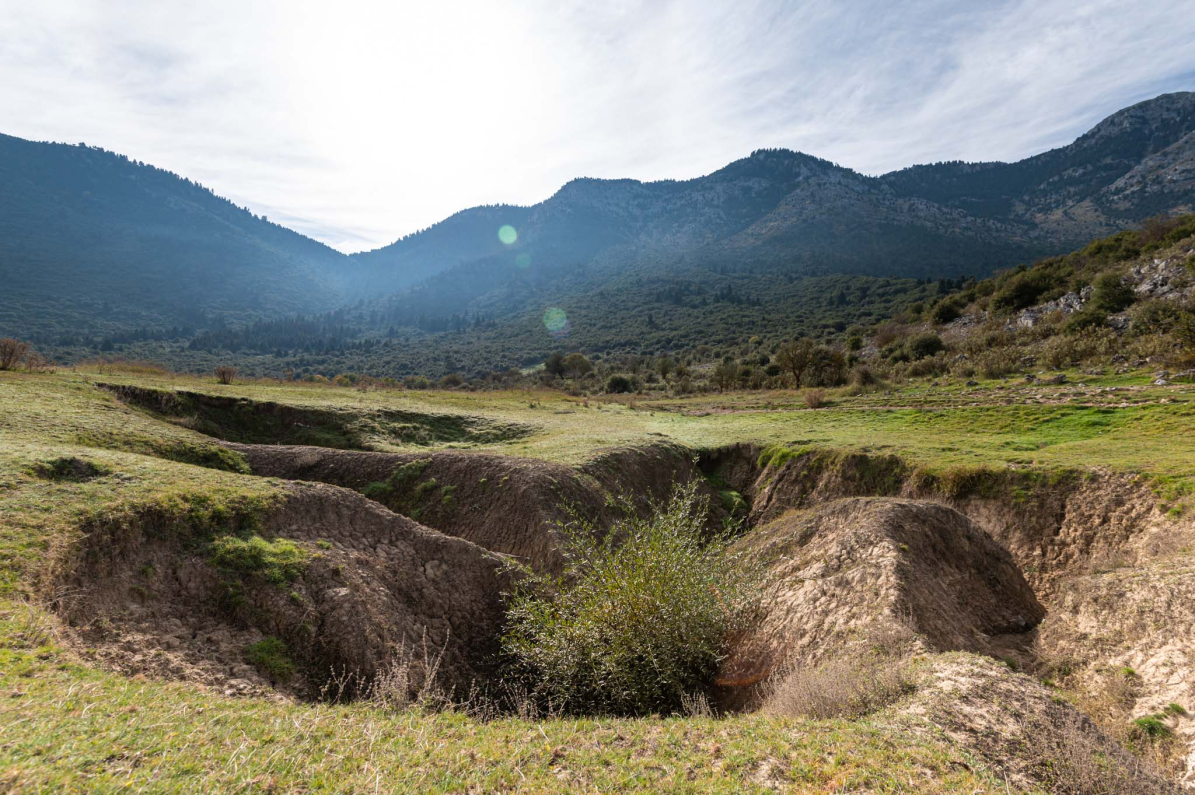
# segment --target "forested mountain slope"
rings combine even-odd
[[[206,332],[203,349],[262,322],[334,327],[337,339],[401,338],[481,326],[496,328],[497,337],[545,337],[518,347],[530,355],[552,343],[540,318],[550,308],[565,310],[573,333],[597,350],[623,348],[629,338],[664,348],[692,345],[709,318],[713,330],[745,318],[739,308],[765,308],[769,319],[810,329],[806,309],[825,323],[824,305],[851,306],[854,284],[834,282],[832,293],[802,280],[869,277],[932,280],[977,276],[1067,250],[1150,217],[1195,210],[1195,93],[1166,94],[1115,113],[1070,145],[1014,163],[937,163],[872,177],[812,156],[785,150],[761,150],[703,177],[681,181],[574,179],[545,201],[530,207],[497,205],[468,209],[383,248],[349,257],[239,208],[189,180],[103,150],[0,137],[0,274],[7,298],[0,310],[0,331],[73,350],[127,339],[188,341]],[[848,323],[867,319],[851,312]]]
[[[5,299],[0,307],[0,333],[82,333],[134,327],[193,327],[330,309],[345,301],[337,280],[351,263],[345,255],[236,206],[190,180],[108,151],[79,145],[36,143],[0,134],[0,269]]]

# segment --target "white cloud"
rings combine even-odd
[[[1017,159],[1067,142],[1119,107],[1165,91],[1195,89],[1195,0],[1085,3],[1019,0],[981,4],[946,2],[698,2],[694,0],[621,0],[605,3],[478,0],[471,2],[342,2],[223,0],[198,4],[0,0],[0,131],[38,140],[86,141],[185,174],[244,205],[345,250],[375,247],[476,203],[540,201],[573,176],[684,178],[708,172],[756,148],[785,145],[873,174],[936,159]]]

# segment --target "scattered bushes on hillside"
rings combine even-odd
[[[1062,325],[1061,330],[1065,335],[1074,335],[1087,331],[1104,327],[1107,323],[1107,312],[1093,306],[1089,306],[1070,315]]]
[[[931,333],[925,333],[908,337],[898,343],[892,344],[882,352],[883,356],[893,363],[914,362],[933,356],[945,350],[945,345],[943,341],[938,335]]]
[[[745,560],[729,551],[729,536],[709,537],[705,524],[707,501],[698,496],[696,482],[678,489],[669,501],[645,518],[635,517],[626,505],[625,515],[604,535],[593,522],[578,515],[559,528],[564,550],[564,570],[556,577],[526,571],[516,591],[510,595],[508,628],[502,641],[512,669],[535,700],[552,709],[568,713],[639,715],[680,712],[685,698],[710,686],[733,634],[749,622],[759,598],[759,575]]]
[[[1195,310],[1188,309],[1180,315],[1175,325],[1175,335],[1184,347],[1188,354],[1195,355]]]
[[[949,323],[961,316],[961,310],[959,305],[955,300],[949,299],[942,299],[935,304],[930,310],[928,314],[928,319],[935,324],[944,324]]]
[[[1004,280],[990,298],[989,309],[998,314],[1009,314],[1061,296],[1065,291],[1066,281],[1070,275],[1069,270],[1063,270],[1056,261],[1048,261],[1039,264],[1031,269],[1019,269]]]
[[[1130,329],[1134,336],[1169,333],[1175,329],[1182,316],[1182,312],[1175,302],[1162,299],[1152,299],[1139,302],[1132,307],[1129,314],[1131,324]]]

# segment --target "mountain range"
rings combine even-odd
[[[604,314],[616,324],[620,309],[647,311],[654,327],[667,322],[669,310],[731,295],[748,305],[767,304],[800,280],[839,275],[927,279],[988,274],[995,270],[1074,248],[1093,237],[1138,223],[1152,215],[1195,211],[1195,92],[1165,94],[1114,113],[1071,144],[1016,162],[942,162],[871,177],[810,155],[784,150],[760,150],[707,176],[681,181],[574,179],[545,201],[530,207],[502,205],[468,209],[381,249],[348,256],[240,208],[187,179],[102,149],[0,136],[0,276],[6,297],[0,304],[0,333],[49,342],[91,339],[135,329],[166,330],[181,336],[354,307],[363,332],[423,334],[481,324],[544,330],[535,320],[550,306],[573,312],[599,294]]]

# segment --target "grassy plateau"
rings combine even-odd
[[[1146,369],[1131,374],[1101,377],[1073,373],[1063,385],[939,379],[861,394],[830,390],[824,408],[806,409],[797,391],[733,393],[653,400],[624,396],[574,398],[548,389],[486,392],[371,390],[269,381],[219,385],[209,378],[116,372],[0,373],[0,791],[11,792],[678,792],[1007,792],[1004,779],[913,719],[879,715],[856,721],[795,719],[761,715],[481,720],[459,711],[389,710],[370,704],[299,703],[283,698],[234,698],[183,683],[126,677],[85,664],[52,610],[53,567],[89,520],[149,506],[198,524],[218,525],[234,515],[267,509],[282,491],[280,482],[251,476],[244,459],[197,430],[203,418],[155,413],[129,405],[100,383],[194,392],[318,411],[356,447],[381,451],[473,450],[577,465],[604,448],[671,440],[695,450],[740,442],[895,454],[929,472],[974,468],[1056,471],[1100,467],[1150,478],[1163,498],[1180,506],[1195,487],[1195,384],[1153,385]]]

